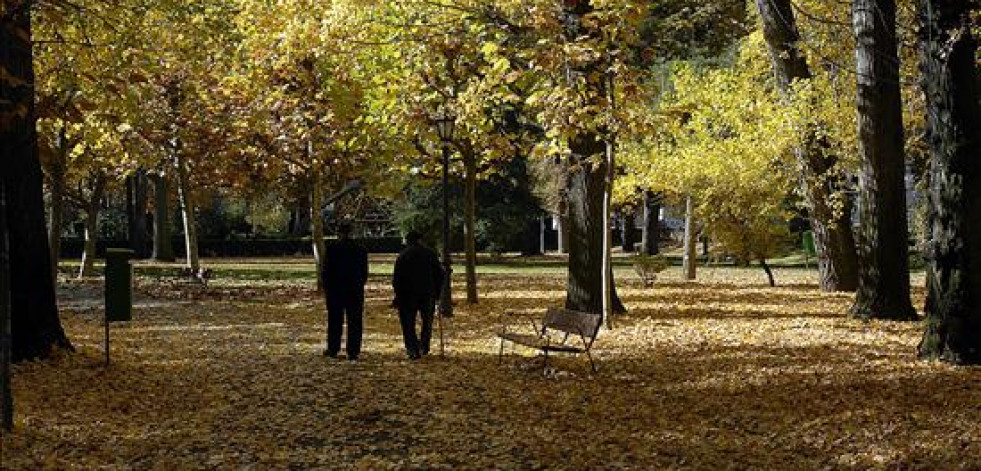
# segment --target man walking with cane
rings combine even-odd
[[[421,234],[411,230],[405,237],[408,245],[399,255],[395,264],[393,278],[393,286],[395,293],[394,307],[397,307],[407,355],[411,359],[416,360],[429,353],[435,302],[440,292],[444,275],[437,256],[433,250],[421,244]],[[420,335],[416,335],[416,322],[417,314],[421,317],[422,323]]]

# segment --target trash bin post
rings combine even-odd
[[[128,249],[111,248],[106,250],[105,261],[105,343],[106,365],[109,365],[109,323],[116,321],[128,321],[132,319],[132,290],[133,270],[130,260],[134,257],[135,251]]]
[[[808,266],[808,262],[809,258],[816,256],[816,248],[814,234],[812,230],[807,230],[802,233],[802,247],[804,252],[805,260],[805,268],[809,267]]]

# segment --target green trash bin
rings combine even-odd
[[[134,256],[135,252],[129,249],[110,248],[106,250],[105,281],[105,304],[106,320],[110,322],[115,321],[130,321],[132,317],[132,288],[133,270],[130,261]]]
[[[802,247],[806,255],[812,257],[816,255],[816,249],[814,235],[812,231],[808,230],[803,232],[802,237]]]

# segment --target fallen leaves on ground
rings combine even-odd
[[[538,315],[564,298],[562,274],[482,275],[480,305],[466,306],[459,295],[456,316],[445,325],[446,356],[406,361],[386,279],[374,276],[368,286],[364,353],[358,363],[323,358],[324,304],[307,281],[214,281],[208,288],[141,278],[133,321],[111,325],[112,366],[103,367],[100,285],[73,284],[62,295],[63,321],[79,353],[15,367],[16,432],[3,438],[2,469],[636,469],[855,468],[972,469],[981,466],[981,370],[918,361],[914,354],[923,324],[854,321],[844,317],[851,296],[817,292],[810,272],[788,270],[777,277],[794,285],[766,288],[758,273],[729,269],[704,270],[698,283],[671,282],[670,272],[649,290],[633,279],[620,281],[620,292],[630,312],[600,334],[594,349],[599,371],[592,375],[584,358],[562,358],[546,377],[533,351],[508,348],[500,366],[495,332],[504,309]]]

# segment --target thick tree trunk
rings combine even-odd
[[[312,179],[310,202],[310,217],[312,233],[312,247],[317,275],[317,288],[318,292],[323,292],[324,281],[322,277],[323,266],[324,260],[323,259],[326,248],[324,237],[324,224],[321,212],[323,201],[321,171],[316,168],[311,171],[311,181]]]
[[[91,277],[95,275],[94,262],[96,258],[96,254],[98,235],[98,218],[101,207],[101,203],[105,190],[105,177],[99,175],[93,183],[89,199],[86,205],[85,238],[81,267],[78,276],[80,278],[87,277]]]
[[[575,170],[570,174],[568,191],[569,253],[566,307],[570,309],[600,313],[603,306],[602,274],[604,246],[603,233],[606,229],[603,219],[603,197],[606,175],[606,165],[601,159],[605,151],[603,143],[597,140],[595,135],[586,135],[570,142],[570,147],[574,153],[572,166]],[[611,283],[613,308],[614,312],[622,312],[626,311],[616,292],[615,283]],[[593,156],[589,160],[581,156]]]
[[[135,253],[136,257],[145,258],[147,250],[146,236],[147,232],[147,220],[146,216],[147,200],[147,180],[145,172],[138,168],[134,174],[127,178],[127,212],[128,236],[130,247]]]
[[[54,151],[54,155],[48,176],[50,187],[50,207],[49,212],[50,220],[48,228],[48,241],[49,245],[52,277],[57,286],[58,265],[60,257],[66,188],[66,171],[68,147],[65,124],[62,124],[59,129]]]
[[[853,22],[856,41],[858,129],[861,161],[860,183],[861,201],[859,209],[861,228],[859,232],[859,284],[851,314],[862,319],[916,320],[917,316],[911,304],[908,263],[908,229],[904,178],[905,164],[899,69],[896,33],[895,0],[854,0],[853,5]]]
[[[153,256],[154,260],[165,262],[172,262],[174,258],[170,220],[169,188],[168,181],[166,174],[160,173],[155,174],[150,177],[153,182],[154,188],[154,200],[153,235],[154,239],[153,252]]]
[[[696,231],[694,225],[694,210],[693,199],[690,195],[686,197],[685,229],[684,234],[683,277],[687,280],[696,280],[696,275],[697,256],[696,253]]]
[[[542,255],[539,235],[540,233],[538,221],[533,219],[527,219],[521,234],[520,247],[520,252],[522,256],[533,256]]]
[[[643,224],[641,245],[642,245],[641,253],[645,255],[657,255],[659,252],[659,220],[660,206],[656,201],[654,193],[650,191],[645,191],[643,203]]]
[[[177,181],[178,198],[182,215],[184,230],[186,261],[186,267],[195,272],[200,270],[196,221],[196,207],[191,194],[189,173],[186,160],[181,149],[179,145],[175,151],[175,166]]]
[[[476,160],[472,151],[464,152],[465,178],[464,223],[465,277],[467,304],[477,304],[478,300],[476,267],[477,263],[475,239],[476,223]]]
[[[4,181],[0,177],[0,426],[4,431],[9,432],[13,429],[13,402],[11,386],[11,358],[10,285],[8,231],[6,219],[6,202],[4,186]]]
[[[926,330],[918,348],[921,357],[959,364],[981,364],[981,240],[977,237],[981,228],[981,163],[978,153],[981,148],[981,83],[976,63],[977,40],[973,37],[970,16],[971,2],[967,0],[920,0],[919,5],[919,40],[921,56],[922,86],[926,100],[928,141],[930,150],[929,229],[927,296],[925,307]]]
[[[838,212],[829,204],[832,189],[844,189],[844,178],[834,169],[837,157],[825,155],[824,144],[813,132],[795,152],[801,173],[801,184],[803,188],[811,227],[814,232],[820,279],[820,286],[823,291],[854,291],[858,283],[857,255],[851,222],[850,200],[846,201],[847,208]],[[780,90],[787,96],[790,92],[790,83],[799,80],[810,80],[812,75],[798,45],[800,37],[790,0],[757,0],[767,44],[775,77]]]
[[[45,221],[41,170],[38,155],[33,85],[34,81],[30,10],[17,2],[6,2],[0,9],[0,68],[5,72],[0,75],[0,141],[3,170],[0,175],[4,182],[8,239],[9,246],[17,249],[10,251],[10,285],[11,325],[13,342],[11,354],[13,361],[46,357],[54,345],[71,349],[71,345],[64,333],[58,314]]]
[[[569,148],[571,152],[567,184],[569,251],[566,307],[570,309],[601,313],[607,299],[612,312],[622,312],[626,311],[616,292],[612,269],[604,270],[604,258],[608,252],[609,222],[606,217],[608,168],[607,161],[612,155],[608,145],[597,133],[583,130],[569,138]],[[594,8],[589,1],[565,2],[566,25],[565,36],[569,41],[582,41],[584,36],[599,38],[602,34],[593,25],[583,21],[583,17],[592,12]],[[608,100],[606,71],[607,65],[602,60],[577,64],[574,72],[586,77],[589,91],[596,101]],[[604,272],[608,281],[609,291],[604,292]]]

